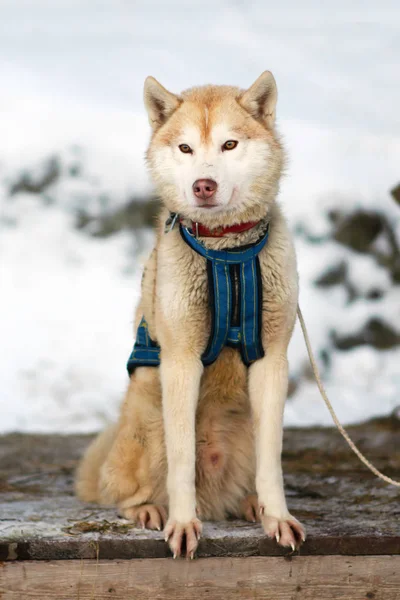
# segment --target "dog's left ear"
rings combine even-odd
[[[274,127],[276,106],[277,100],[277,88],[274,77],[270,71],[265,71],[260,76],[247,91],[245,91],[239,100],[240,105],[256,119],[264,123],[269,128]]]

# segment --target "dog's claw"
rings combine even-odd
[[[262,521],[265,532],[269,538],[275,538],[278,544],[283,547],[291,548],[294,553],[297,547],[298,548],[302,541],[306,537],[304,528],[295,518],[290,515],[286,518],[278,518],[269,516],[264,513]]]
[[[240,508],[243,518],[249,522],[254,523],[260,520],[261,508],[258,503],[257,494],[250,494],[245,497],[241,502]]]
[[[169,545],[174,557],[181,556],[183,546],[186,545],[186,557],[193,559],[197,548],[200,531],[202,526],[200,521],[196,517],[187,523],[182,523],[172,520],[167,523],[166,528],[166,534],[165,538]]]
[[[149,503],[147,504],[128,506],[121,506],[119,509],[119,513],[123,519],[124,518],[134,522],[136,526],[143,530],[148,529],[161,531],[163,528],[167,518],[167,514],[165,508],[162,506]]]

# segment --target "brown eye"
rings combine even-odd
[[[225,150],[232,150],[237,147],[238,143],[238,141],[232,140],[228,140],[223,144],[222,148],[223,152]]]
[[[186,144],[182,144],[178,146],[182,153],[192,153],[192,150],[190,146]]]

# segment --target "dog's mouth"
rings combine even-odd
[[[196,208],[202,208],[209,210],[215,208],[220,208],[224,206],[224,205],[213,199],[208,199],[210,200],[203,199],[205,200],[197,200],[196,204]],[[234,187],[230,198],[226,206],[232,206],[236,199],[238,191],[238,187]]]
[[[205,203],[200,203],[195,207],[199,208],[210,209],[220,206],[218,203],[214,202],[213,203],[209,202],[203,202]]]

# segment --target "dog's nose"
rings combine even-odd
[[[208,179],[199,179],[194,182],[192,187],[194,193],[196,197],[205,200],[211,198],[215,193],[217,189],[217,184],[214,180]]]

